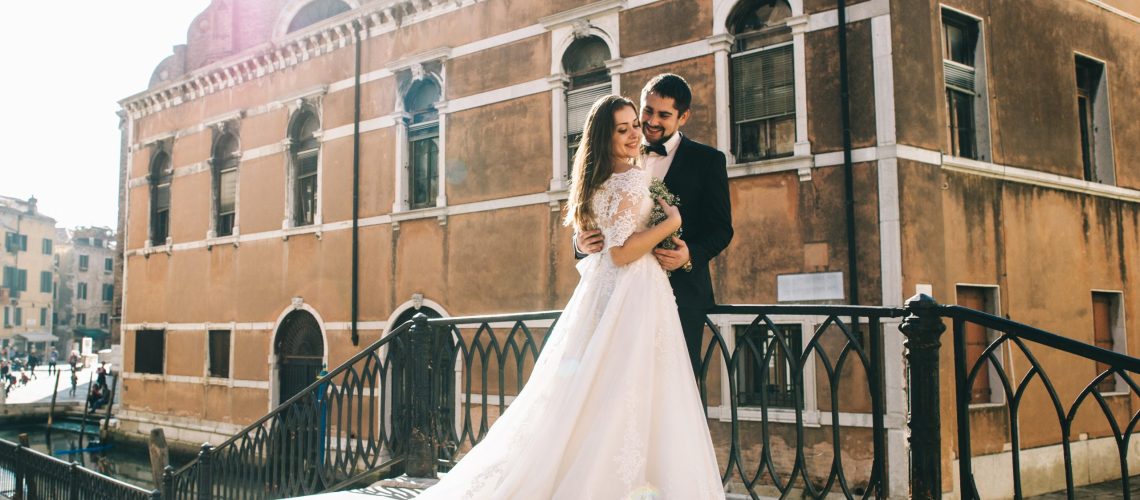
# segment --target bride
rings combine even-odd
[[[524,389],[473,449],[441,481],[416,498],[425,499],[534,499],[671,499],[692,500],[725,498],[710,434],[694,381],[673,294],[665,273],[650,252],[682,224],[678,209],[656,199],[668,216],[664,223],[646,227],[653,203],[648,190],[650,176],[639,163],[640,125],[634,102],[618,96],[607,96],[595,102],[585,122],[583,140],[575,157],[566,224],[578,230],[601,228],[606,247],[577,263],[582,277],[540,356]]]

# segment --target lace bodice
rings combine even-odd
[[[604,236],[604,252],[612,247],[623,245],[630,235],[646,227],[652,207],[648,189],[650,180],[647,170],[636,167],[621,173],[615,173],[602,184],[591,200],[591,207],[598,225]]]

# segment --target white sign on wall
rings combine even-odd
[[[777,301],[782,302],[797,302],[841,300],[845,298],[843,272],[824,272],[822,273],[810,273],[777,275]]]

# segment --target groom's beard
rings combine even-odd
[[[645,139],[645,142],[649,144],[654,146],[666,143],[669,140],[673,137],[673,135],[663,136],[659,139],[655,141],[650,140],[643,132],[643,139]],[[648,130],[648,127],[645,128]],[[673,133],[676,134],[676,131]],[[663,129],[659,129],[663,131]]]

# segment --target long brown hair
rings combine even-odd
[[[613,174],[613,151],[612,142],[615,129],[614,114],[624,107],[631,107],[637,114],[637,107],[633,101],[617,95],[610,95],[598,99],[593,105],[585,121],[582,138],[574,158],[568,204],[564,225],[572,226],[578,231],[596,228],[596,222],[590,206],[590,200],[599,187]]]

